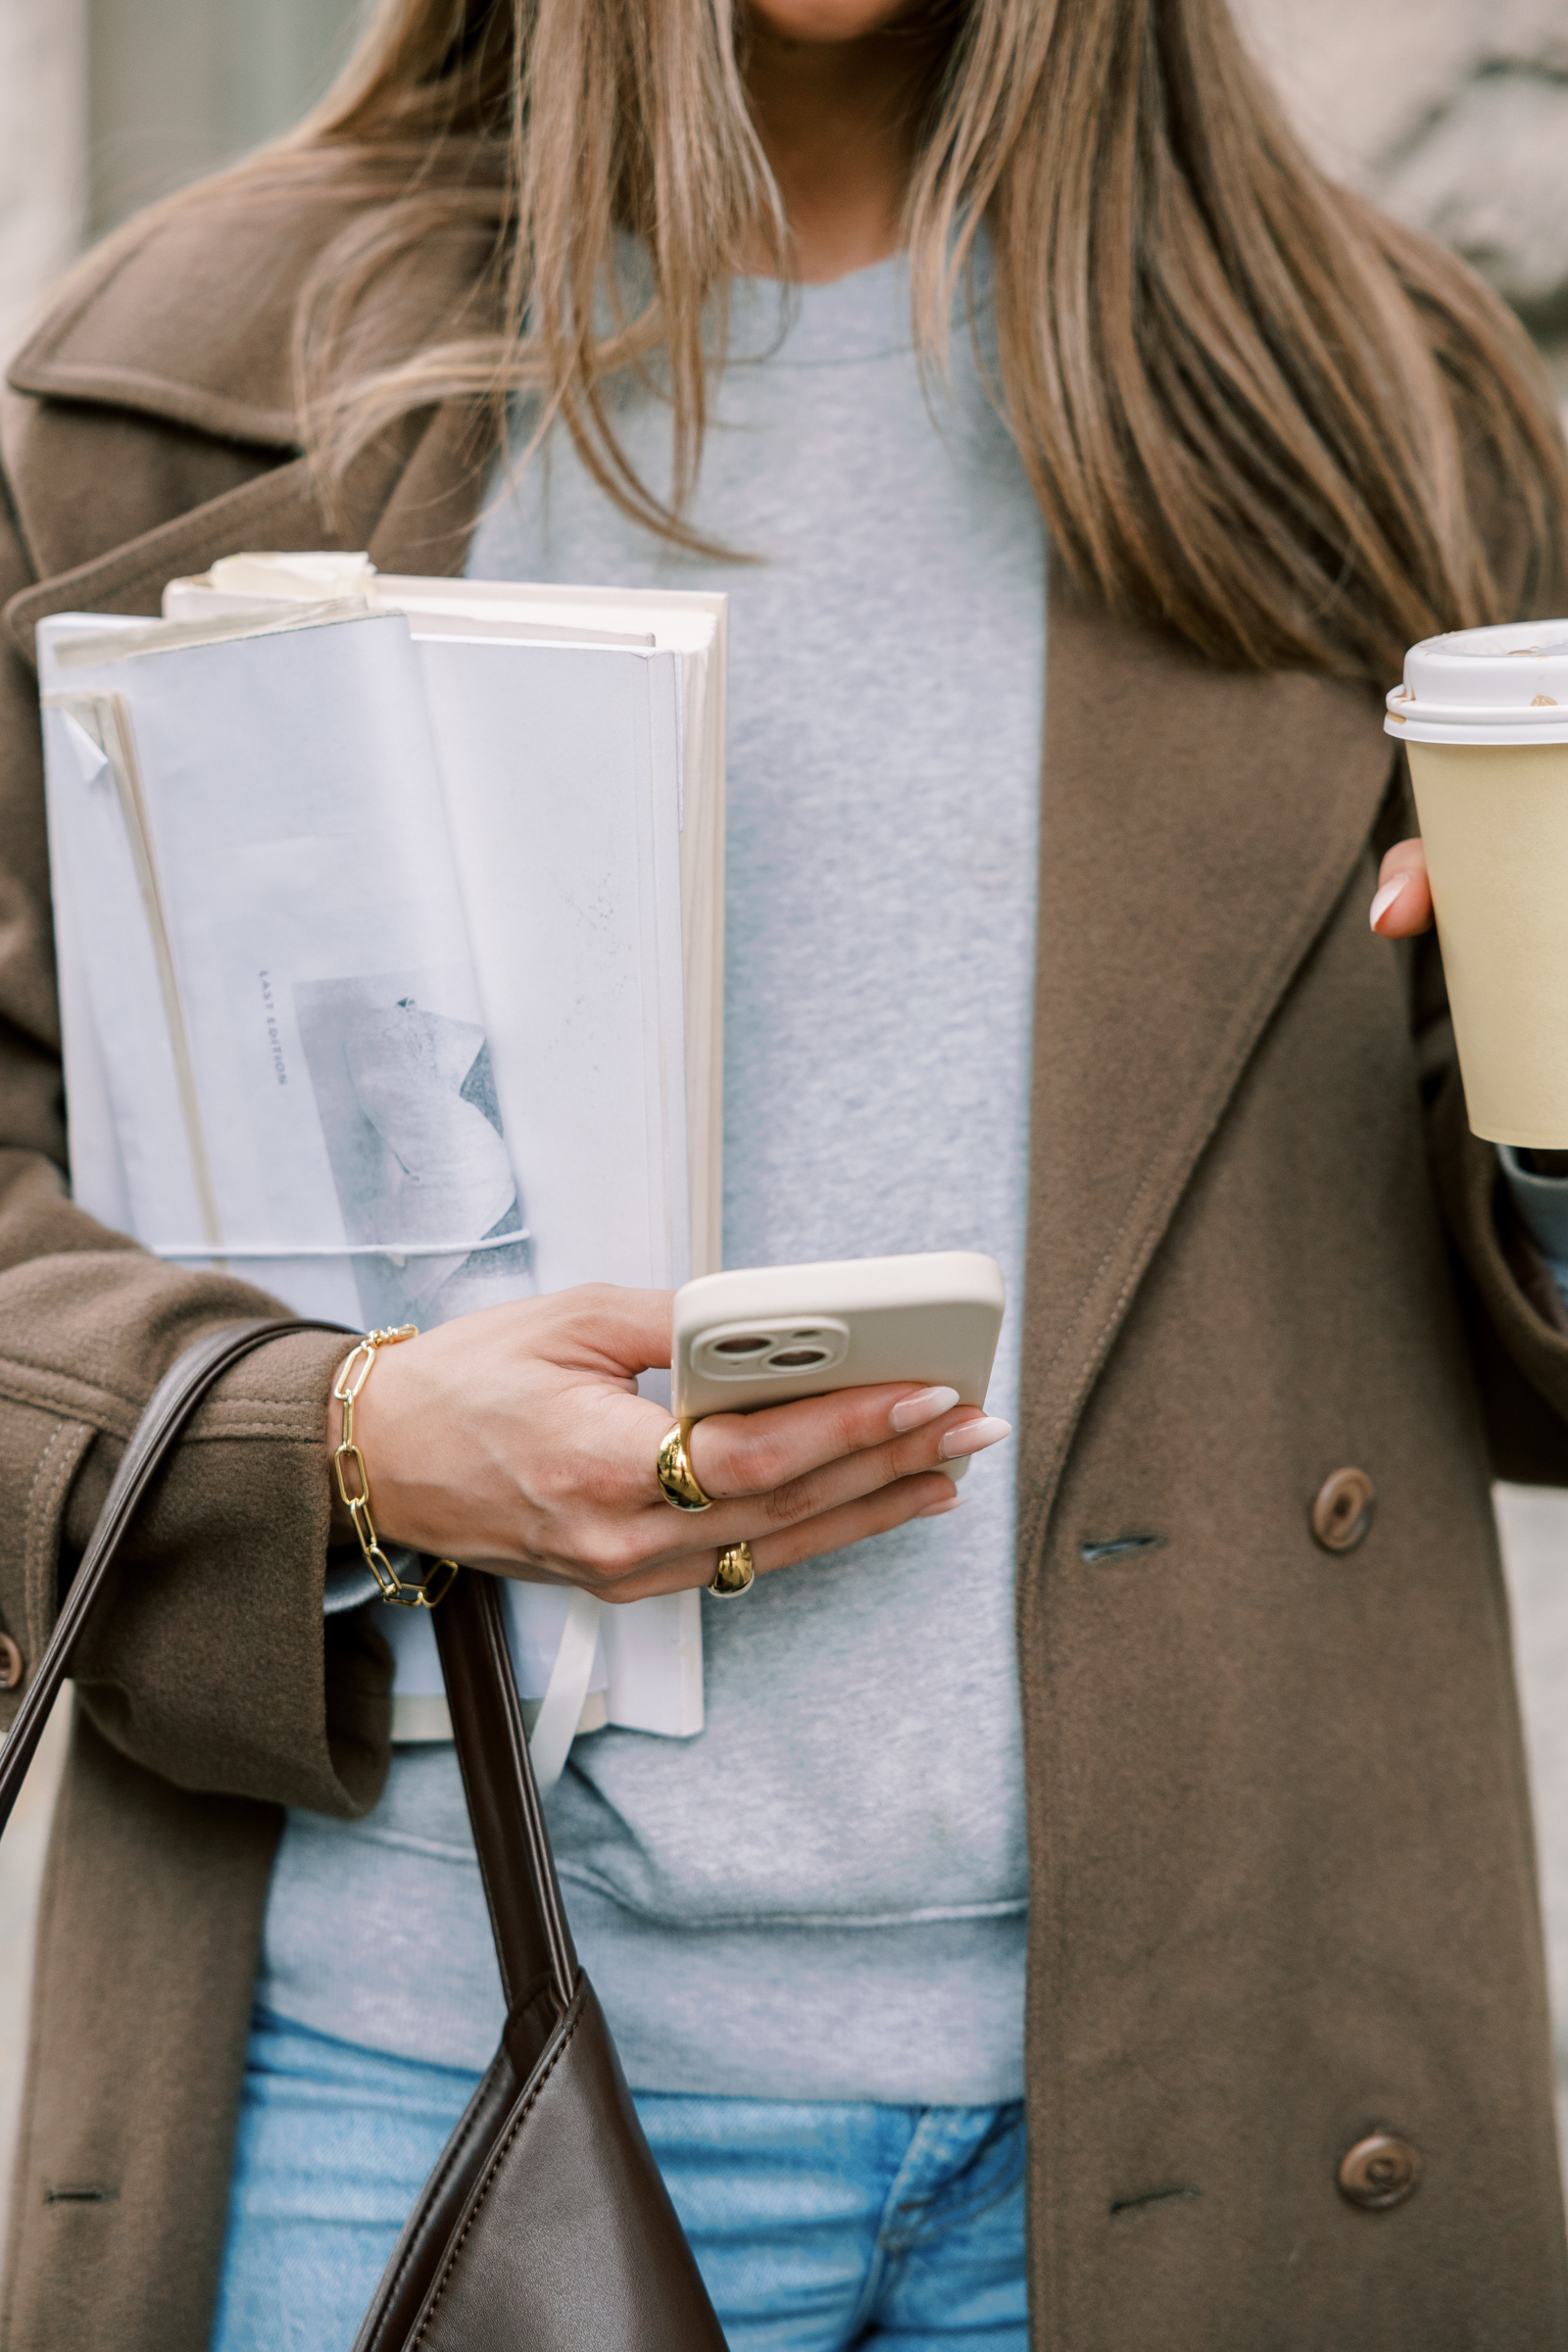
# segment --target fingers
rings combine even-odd
[[[1378,936],[1392,940],[1415,936],[1432,926],[1433,908],[1423,842],[1417,837],[1396,844],[1383,858],[1378,888],[1369,910],[1370,927]]]
[[[1008,1424],[969,1406],[942,1416],[925,1430],[901,1436],[814,1468],[769,1492],[717,1501],[707,1514],[685,1518],[662,1503],[643,1515],[634,1543],[641,1543],[643,1566],[670,1566],[690,1550],[731,1544],[789,1531],[858,1504],[911,1479],[941,1474],[941,1464],[989,1447],[1009,1434]],[[925,1494],[924,1502],[956,1500],[950,1479]]]
[[[943,1515],[962,1503],[950,1478],[930,1471],[897,1481],[783,1530],[760,1534],[755,1517],[746,1525],[742,1506],[732,1506],[736,1522],[733,1528],[711,1528],[702,1521],[707,1539],[702,1550],[685,1550],[590,1588],[604,1600],[617,1604],[710,1584],[720,1547],[746,1540],[751,1544],[755,1568],[760,1576],[839,1550],[927,1514]],[[582,1582],[580,1575],[564,1576],[546,1566],[525,1568],[524,1575],[550,1582]]]
[[[546,1581],[574,1582],[610,1601],[629,1600],[709,1581],[716,1549],[739,1542],[767,1543],[770,1565],[858,1539],[844,1535],[802,1537],[806,1525],[893,1525],[926,1507],[952,1507],[959,1498],[942,1465],[993,1446],[1010,1433],[1007,1424],[971,1406],[937,1414],[923,1429],[902,1433],[814,1468],[769,1492],[721,1499],[700,1514],[676,1511],[659,1494],[630,1510],[615,1495],[584,1496],[578,1471],[562,1509],[544,1512],[524,1552],[525,1573]],[[878,1410],[884,1426],[893,1409],[883,1401]],[[896,1504],[888,1498],[896,1489],[906,1499]]]
[[[687,1451],[700,1484],[715,1500],[773,1494],[827,1464],[914,1433],[931,1436],[934,1446],[921,1452],[920,1464],[939,1458],[933,1443],[958,1422],[984,1418],[975,1407],[959,1407],[957,1393],[949,1388],[881,1384],[742,1414],[715,1414],[696,1423]]]
[[[803,1522],[783,1532],[751,1539],[754,1562],[759,1575],[836,1551],[909,1522],[928,1510],[939,1512],[958,1506],[962,1500],[948,1478],[928,1474],[907,1478]]]

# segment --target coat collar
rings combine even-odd
[[[36,401],[135,415],[259,453],[259,476],[11,599],[4,627],[30,662],[37,620],[65,609],[156,613],[163,585],[240,548],[367,547],[384,570],[461,570],[491,454],[482,422],[459,403],[421,412],[376,441],[328,499],[299,449],[291,361],[300,289],[334,240],[351,261],[373,255],[379,231],[407,186],[407,161],[326,150],[298,156],[269,181],[241,171],[150,209],[77,266],[49,315],[12,360],[6,379],[22,431]],[[354,372],[370,372],[450,336],[470,335],[491,322],[499,167],[491,154],[455,150],[439,189],[424,188],[431,207],[426,232],[375,273],[376,298],[352,332],[344,360]]]
[[[349,267],[373,257],[379,228],[409,192],[407,161],[326,149],[297,153],[267,177],[242,169],[153,207],[102,243],[68,275],[58,301],[11,361],[6,380],[17,393],[131,411],[247,447],[296,451],[299,443],[293,381],[294,329],[300,290],[326,250],[337,241]],[[432,213],[423,234],[375,272],[375,303],[364,305],[345,355],[352,370],[369,372],[450,335],[472,334],[490,322],[500,169],[493,157],[455,150],[438,188],[424,189]]]
[[[461,572],[487,477],[490,445],[482,422],[466,404],[449,403],[416,416],[394,448],[377,447],[359,460],[335,496],[327,501],[308,460],[295,459],[70,571],[56,574],[11,598],[1,617],[8,636],[31,662],[36,624],[51,613],[74,611],[157,614],[167,581],[204,571],[222,556],[244,551],[287,551],[308,548],[367,549],[382,571],[452,575]]]

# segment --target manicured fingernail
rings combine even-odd
[[[950,1497],[930,1503],[915,1514],[916,1518],[926,1518],[946,1514],[959,1507],[966,1498],[956,1494]]]
[[[903,1399],[892,1408],[892,1425],[897,1432],[906,1433],[922,1426],[950,1409],[959,1401],[958,1392],[947,1387],[930,1387]]]
[[[939,1458],[950,1459],[970,1455],[999,1442],[1010,1434],[1011,1425],[995,1416],[984,1415],[946,1433],[939,1443]]]
[[[1369,912],[1370,925],[1375,933],[1383,916],[1393,906],[1406,886],[1408,875],[1400,874],[1391,879],[1380,888],[1372,901]]]

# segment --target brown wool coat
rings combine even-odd
[[[1529,1816],[1488,1481],[1494,1470],[1568,1483],[1568,1348],[1499,1242],[1493,1155],[1468,1136],[1430,959],[1394,952],[1366,930],[1375,844],[1398,819],[1377,700],[1348,684],[1214,672],[1176,643],[1079,607],[1056,589],[1050,622],[1030,1244],[1024,1314],[1018,1618],[1034,1897],[1028,2023],[1034,2342],[1059,2352],[1538,2352],[1568,2344],[1568,2290]],[[280,1804],[350,1815],[372,1803],[387,1762],[386,1654],[362,1620],[320,1617],[327,1498],[319,1440],[333,1343],[278,1343],[224,1382],[150,1511],[113,1628],[82,1671],[74,1745],[50,1861],[1,2337],[5,2352],[204,2352],[212,2306],[254,1959]],[[311,256],[357,200],[320,191],[288,207],[216,196],[153,227],[57,313],[15,364],[5,420],[0,866],[0,1617],[30,1657],[46,1639],[60,1560],[78,1552],[137,1407],[184,1342],[262,1301],[242,1285],[164,1268],[71,1208],[67,1198],[30,627],[61,608],[154,612],[164,581],[241,547],[362,546],[400,571],[461,566],[483,455],[464,416],[437,410],[358,467],[334,521],[320,513],[290,437],[287,307]],[[384,288],[376,318],[392,349],[426,336],[473,281],[476,253],[457,236]],[[1422,2183],[1396,2211],[1353,2210],[1335,2188],[1344,2150],[1380,2126],[1419,2147]],[[1354,1463],[1377,1484],[1373,1532],[1348,1556],[1317,1547],[1308,1509],[1327,1474]],[[1158,1544],[1096,1559],[1096,1546],[1133,1533]]]

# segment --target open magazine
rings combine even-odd
[[[57,614],[38,631],[74,1188],[82,1205],[174,1263],[228,1266],[303,1311],[357,1325],[440,1322],[486,1304],[590,1279],[668,1287],[717,1265],[721,1047],[724,599],[376,577],[365,558],[247,558],[169,588],[164,622]],[[701,1604],[691,1593],[602,1611],[589,1595],[508,1581],[506,1592],[521,1690],[542,1705],[532,1738],[542,1778],[558,1773],[574,1731],[605,1722],[680,1737],[702,1727]],[[432,1632],[423,1613],[388,1609],[397,1736],[440,1736],[448,1729]]]

